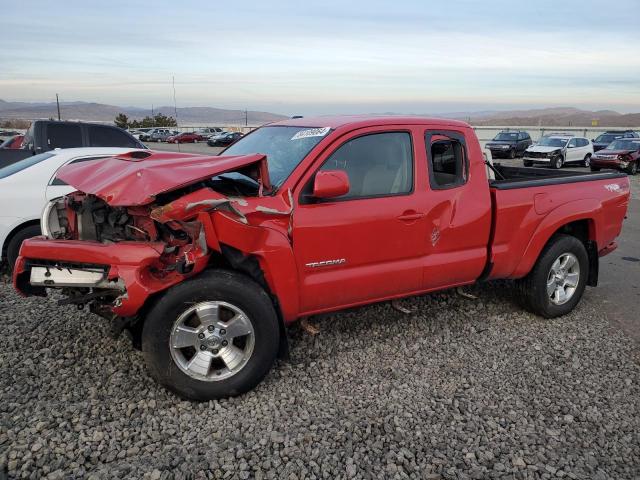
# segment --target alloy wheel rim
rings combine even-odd
[[[559,256],[554,262],[551,267],[548,275],[546,288],[549,299],[554,305],[562,305],[568,302],[574,295],[577,289],[580,279],[580,266],[577,258],[574,254],[567,252]]]
[[[229,303],[220,301],[208,301],[193,305],[182,313],[175,322],[170,333],[169,343],[172,359],[181,371],[190,377],[202,381],[220,381],[232,377],[244,368],[251,357],[255,344],[255,335],[253,325],[248,316],[238,307]]]

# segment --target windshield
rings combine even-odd
[[[329,132],[329,128],[314,128],[291,126],[272,126],[260,128],[241,138],[235,143],[221,153],[221,155],[242,155],[258,153],[267,156],[269,174],[272,184],[277,187],[283,183],[302,160]]]
[[[519,133],[514,133],[502,132],[497,135],[493,140],[498,141],[513,141],[517,140],[518,134]]]
[[[44,153],[28,157],[17,162],[4,167],[0,169],[0,179],[5,178],[21,171],[45,160],[55,155],[54,153],[47,152]]]
[[[559,147],[563,147],[567,144],[568,140],[569,139],[554,137],[542,137],[538,143],[537,145],[540,146]]]
[[[617,139],[607,146],[607,150],[636,150],[640,148],[640,140],[636,139]]]
[[[610,143],[616,139],[620,138],[624,135],[620,134],[601,134],[601,135],[597,137],[595,141],[599,143]]]

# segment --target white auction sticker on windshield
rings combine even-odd
[[[326,135],[330,131],[330,127],[323,127],[319,128],[315,128],[302,130],[296,133],[290,140],[295,140],[312,137],[321,137]]]

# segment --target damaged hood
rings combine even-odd
[[[154,152],[147,154],[140,152],[131,152],[126,154],[108,158],[68,165],[59,170],[57,177],[82,192],[95,195],[112,206],[137,206],[152,203],[157,195],[179,189],[226,172],[239,171],[255,180],[265,189],[271,189],[265,155],[259,154],[236,156],[200,156],[160,152]]]

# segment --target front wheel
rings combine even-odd
[[[583,162],[584,167],[590,167],[591,154],[588,154],[584,157]]]
[[[511,149],[509,153],[509,158],[511,159],[515,159],[516,157],[516,151],[515,149]]]
[[[518,288],[522,304],[528,310],[546,318],[553,318],[567,314],[572,311],[579,301],[583,294],[588,276],[589,266],[587,251],[583,243],[575,237],[562,234],[553,237],[544,248],[531,272],[524,278],[518,281]]]
[[[634,161],[627,167],[626,172],[630,175],[634,175],[637,173],[638,169],[637,162]]]
[[[553,168],[558,169],[562,168],[564,162],[562,156],[559,155],[552,159],[551,164]]]
[[[277,317],[271,300],[265,291],[251,279],[235,272],[219,270],[207,271],[168,290],[152,308],[145,320],[142,335],[142,349],[150,375],[161,384],[184,398],[201,401],[235,396],[254,388],[266,375],[276,359],[279,343],[279,327]]]

